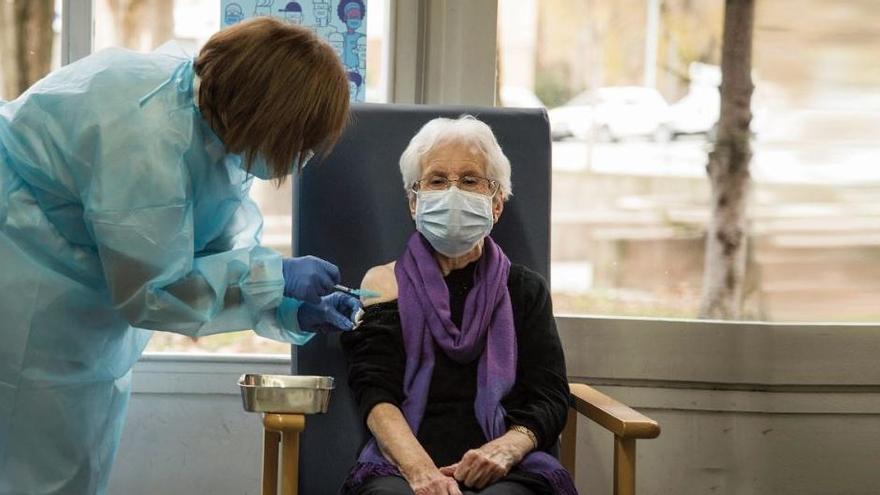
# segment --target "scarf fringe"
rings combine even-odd
[[[369,462],[358,462],[352,470],[340,490],[340,495],[347,495],[355,493],[360,486],[367,481],[373,478],[388,476],[393,476],[402,477],[400,472],[394,465]]]
[[[547,473],[540,473],[542,477],[546,480],[553,490],[554,493],[558,495],[579,495],[570,474],[564,469],[560,469]]]

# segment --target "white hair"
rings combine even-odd
[[[412,185],[420,179],[422,171],[422,160],[438,143],[451,141],[463,141],[476,147],[485,157],[487,164],[487,178],[497,181],[503,198],[507,200],[512,194],[510,162],[503,152],[491,128],[485,123],[470,115],[463,115],[457,119],[437,118],[425,124],[414,136],[400,157],[400,169],[405,189],[410,195]]]

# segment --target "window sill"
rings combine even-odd
[[[132,389],[133,394],[205,394],[240,395],[237,383],[240,376],[246,373],[289,374],[291,369],[290,355],[218,354],[159,353],[146,353],[134,367]]]

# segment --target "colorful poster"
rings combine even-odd
[[[366,71],[366,49],[367,45],[366,28],[367,0],[301,0],[297,1],[277,0],[221,0],[221,27],[227,27],[256,16],[272,16],[296,24],[308,27],[330,43],[341,59],[348,73],[351,101],[365,101]]]

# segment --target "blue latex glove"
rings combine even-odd
[[[321,303],[321,297],[333,292],[335,284],[340,283],[340,276],[339,269],[331,263],[313,256],[305,256],[296,258],[285,258],[282,265],[284,281],[284,296],[294,298],[304,302],[317,305]]]
[[[300,329],[313,332],[324,331],[347,331],[353,329],[356,316],[361,307],[360,301],[350,295],[339,292],[335,292],[321,298],[320,304],[304,303],[299,307],[297,316]]]

